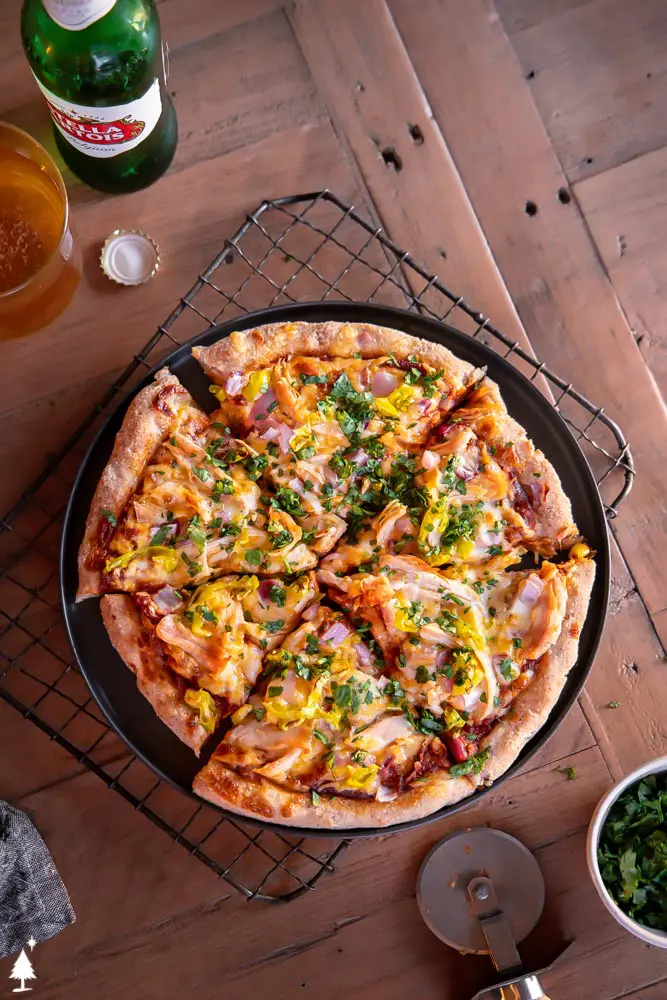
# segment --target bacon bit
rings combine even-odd
[[[153,401],[153,407],[159,411],[169,414],[173,414],[174,410],[170,403],[173,396],[184,396],[187,392],[182,386],[170,384],[161,388]]]
[[[385,759],[378,773],[379,782],[382,787],[398,792],[402,791],[403,783],[403,777],[398,770],[393,756],[389,754]]]
[[[446,747],[438,737],[435,737],[421,747],[418,757],[408,778],[408,784],[419,778],[424,777],[439,770],[446,770],[450,765],[451,761]]]

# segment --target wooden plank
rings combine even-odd
[[[583,4],[550,4],[550,16],[538,21],[540,3],[531,26],[513,33],[512,41],[524,72],[533,74],[531,85],[535,101],[565,171],[572,182],[603,171],[663,145],[665,141],[663,109],[667,95],[667,11],[662,3],[651,0],[635,0],[631,5],[622,0],[592,0]]]
[[[383,0],[367,0],[361,5],[352,0],[340,0],[334,5],[321,0],[299,0],[288,7],[291,24],[339,134],[345,136],[386,229],[420,261],[441,277],[446,284],[500,324],[508,334],[527,346],[525,335],[494,263],[454,164]],[[425,284],[417,278],[415,288],[420,292]]]
[[[152,842],[152,833],[126,823],[126,806],[104,791],[106,800],[85,791],[85,841],[66,845],[60,817],[90,778],[75,779],[51,795],[35,796],[30,805],[38,818],[44,816],[56,860],[79,910],[80,923],[67,932],[67,961],[56,941],[40,947],[40,988],[46,998],[60,996],[105,998],[125,994],[130,980],[150,984],[152,995],[195,991],[205,997],[218,996],[223,985],[240,984],[247,995],[257,996],[271,979],[271,995],[289,997],[295,981],[307,981],[313,996],[340,997],[343,986],[354,990],[354,975],[382,996],[385,960],[389,952],[400,954],[405,967],[419,965],[420,943],[431,939],[417,919],[395,919],[391,914],[413,912],[414,881],[421,858],[442,835],[471,824],[491,823],[519,836],[535,851],[555,841],[565,842],[588,822],[591,809],[610,781],[597,747],[570,756],[563,764],[576,766],[578,776],[573,783],[555,766],[519,776],[460,816],[392,837],[384,836],[355,843],[341,862],[340,871],[321,885],[321,890],[290,905],[289,920],[277,919],[275,908],[253,904],[252,915],[238,896],[212,902],[209,889],[190,913],[191,888],[176,855],[160,857]],[[98,895],[105,900],[104,913],[84,890],[85,874],[110,838],[110,852]],[[375,921],[385,915],[384,945],[363,921]],[[373,962],[361,962],[354,940],[365,941]],[[178,900],[180,907],[169,920],[152,916],[157,909],[166,910]],[[127,884],[140,899],[137,913],[130,911]],[[457,956],[444,950],[445,970],[449,975]],[[221,922],[225,928],[225,948],[210,947],[218,939]],[[165,875],[169,885],[153,888],[153,879]],[[430,989],[439,988],[437,977],[431,979]],[[183,880],[184,897],[175,886]],[[558,796],[559,810],[551,808]],[[177,953],[177,964],[168,959]]]
[[[581,182],[574,188],[576,197],[636,338],[641,351],[659,385],[663,398],[667,397],[667,337],[664,327],[665,310],[667,306],[667,264],[664,253],[663,236],[667,222],[667,206],[664,195],[667,178],[667,149],[660,149]]]
[[[652,758],[665,753],[667,735],[662,708],[665,663],[663,650],[657,637],[652,622],[632,585],[632,581],[615,545],[612,545],[612,569],[614,582],[609,616],[595,664],[581,698],[582,707],[615,781]]]
[[[9,704],[0,699],[0,729],[3,751],[0,755],[0,796],[16,805],[22,799],[84,772],[84,766],[56,743],[52,741],[32,723],[25,719]],[[101,764],[117,758],[126,752],[124,745],[111,733],[98,748],[97,759]],[[15,753],[10,753],[8,748],[16,748],[17,753],[20,746],[20,767]]]
[[[491,248],[538,355],[563,377],[572,381],[621,423],[632,445],[639,475],[614,529],[642,598],[652,613],[664,607],[664,568],[659,554],[667,543],[667,522],[655,519],[646,531],[646,511],[660,509],[667,487],[667,467],[654,459],[663,450],[667,421],[663,402],[640,354],[576,205],[557,197],[567,184],[505,32],[489,0],[472,0],[462,9],[450,0],[426,0],[417,8],[403,0],[392,0],[391,6],[436,117],[446,129],[447,140]],[[461,79],[466,81],[466,101],[457,101]],[[484,155],[480,155],[479,136],[484,136]]]
[[[560,16],[563,12],[587,4],[591,0],[560,0],[556,3],[552,0],[495,0],[495,6],[503,22],[505,29],[510,36],[515,33],[538,24],[542,24],[551,18]]]

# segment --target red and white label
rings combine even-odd
[[[82,30],[103,17],[115,6],[116,0],[42,0],[45,10],[56,23],[64,29],[77,31]]]
[[[117,156],[138,146],[154,129],[160,117],[162,109],[159,79],[155,81],[141,98],[122,105],[106,107],[88,107],[63,100],[52,93],[37,80],[38,85],[46,99],[55,125],[67,141],[78,150],[92,157],[105,158]]]

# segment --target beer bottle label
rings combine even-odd
[[[115,6],[116,0],[42,0],[43,6],[51,18],[62,28],[77,31],[82,30],[103,17]]]
[[[106,158],[117,156],[135,148],[152,132],[159,120],[162,109],[159,80],[156,78],[150,88],[138,99],[121,105],[102,107],[89,107],[64,100],[52,93],[37,79],[37,84],[45,97],[54,123],[62,135],[74,148],[91,157]]]

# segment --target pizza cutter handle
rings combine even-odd
[[[516,980],[480,991],[472,1000],[549,1000],[549,998],[543,991],[538,976],[534,975],[527,975]]]

